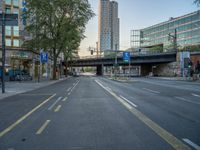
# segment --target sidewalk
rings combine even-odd
[[[43,87],[59,82],[63,80],[65,80],[70,77],[65,77],[67,78],[62,78],[58,80],[44,80],[40,82],[34,81],[23,81],[19,82],[19,81],[10,82],[6,82],[5,85],[5,91],[6,91],[3,95],[2,92],[2,88],[0,83],[0,100],[7,97],[22,93],[34,90],[35,89],[37,89]]]
[[[192,78],[182,77],[148,77],[146,78],[157,79],[167,80],[176,81],[183,81],[196,83],[200,83],[200,80],[192,80]]]

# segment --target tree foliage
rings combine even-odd
[[[190,46],[186,46],[180,49],[182,51],[186,51],[195,52],[200,51],[200,45],[188,45]]]
[[[88,1],[89,0],[26,0],[27,4],[27,17],[29,24],[26,28],[28,32],[32,34],[32,39],[25,42],[25,45],[31,47],[38,52],[41,48],[48,52],[53,59],[53,78],[56,79],[56,70],[57,60],[61,52],[63,52],[66,59],[73,56],[72,54],[76,51],[79,46],[81,41],[84,37],[84,33],[87,22],[91,19],[94,14]]]
[[[159,46],[155,46],[151,48],[150,47],[150,51],[159,52],[163,52],[163,46],[157,45]]]
[[[194,3],[198,5],[196,6],[200,6],[200,0],[194,0]]]

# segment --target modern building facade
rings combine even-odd
[[[98,49],[101,51],[112,50],[119,49],[119,27],[118,8],[118,3],[114,1],[106,0],[100,0],[99,3],[99,24],[98,43]]]
[[[18,14],[18,26],[6,26],[5,29],[5,36],[6,56],[5,60],[6,70],[6,76],[12,76],[9,74],[14,74],[15,70],[17,72],[20,70],[22,70],[28,73],[34,72],[33,71],[31,65],[32,64],[33,56],[34,54],[31,52],[21,47],[24,41],[28,35],[25,34],[25,27],[22,22],[21,15],[22,17],[22,1],[24,0],[1,0],[0,11],[5,13],[8,14]],[[2,44],[2,31],[0,34],[0,48]],[[0,59],[2,56],[2,51],[0,51]],[[0,63],[0,67],[2,64],[3,63]]]
[[[198,11],[175,18],[171,18],[167,21],[139,30],[132,30],[131,33],[131,46],[134,48],[149,48],[157,46],[161,46],[164,50],[173,49],[174,45],[178,48],[182,48],[187,46],[196,45],[200,45],[200,10],[198,10]]]

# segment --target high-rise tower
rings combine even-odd
[[[98,47],[100,51],[113,50],[119,49],[119,27],[118,8],[118,3],[114,1],[106,0],[100,0],[99,5],[99,24],[98,43]]]

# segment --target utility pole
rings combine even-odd
[[[2,73],[1,77],[2,85],[2,93],[5,93],[5,61],[6,57],[5,44],[5,28],[6,24],[8,26],[17,26],[18,24],[18,15],[16,14],[7,14],[4,12],[5,10],[6,9],[2,8],[2,12],[0,14],[0,23],[2,27]],[[5,5],[3,2],[3,6]]]
[[[117,63],[118,65],[117,58],[117,44],[115,44],[115,80],[117,77]]]
[[[2,10],[2,79],[1,77],[2,83],[2,93],[5,93],[5,14]]]
[[[177,29],[175,29],[174,38],[174,42],[173,40],[174,44],[174,49],[177,53]]]

